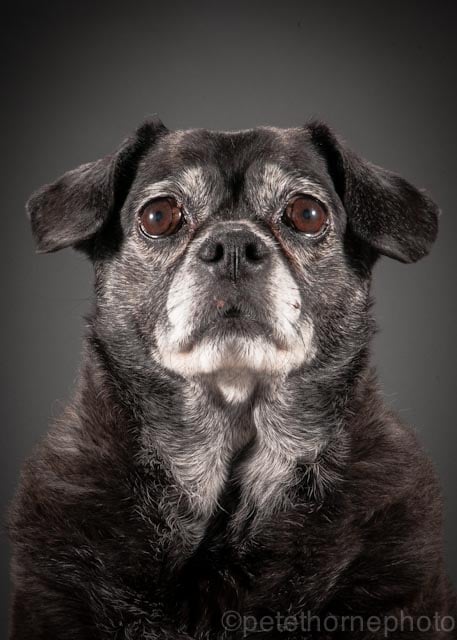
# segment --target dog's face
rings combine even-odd
[[[307,147],[304,132],[284,132],[274,130],[227,134],[202,132],[171,133],[161,139],[141,163],[121,213],[122,239],[117,257],[106,264],[100,282],[100,308],[118,336],[125,326],[135,326],[146,356],[184,377],[215,377],[222,386],[242,393],[251,377],[285,375],[312,360],[318,350],[320,319],[338,309],[348,318],[359,317],[365,301],[366,285],[347,265],[344,246],[345,215],[321,159]]]
[[[433,203],[403,179],[365,162],[343,146],[324,125],[314,124],[298,129],[259,129],[230,133],[201,130],[170,132],[160,122],[148,122],[112,156],[70,172],[54,185],[44,187],[28,204],[40,250],[51,251],[71,244],[88,251],[96,266],[97,328],[119,365],[143,375],[159,367],[175,375],[215,384],[230,402],[243,399],[258,379],[285,377],[297,370],[332,370],[354,355],[369,335],[369,279],[371,267],[380,252],[403,261],[414,261],[426,254],[436,235],[437,213]]]

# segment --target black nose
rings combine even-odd
[[[241,278],[261,272],[268,266],[270,255],[270,250],[262,239],[255,233],[248,229],[231,229],[214,233],[203,242],[198,254],[201,261],[219,277],[227,278],[235,282]]]

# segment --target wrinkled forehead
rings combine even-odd
[[[307,131],[303,129],[281,129],[266,128],[234,132],[214,132],[205,130],[175,131],[164,136],[142,161],[134,187],[134,200],[137,207],[152,198],[172,194],[189,205],[197,215],[209,210],[214,214],[218,211],[254,210],[258,213],[263,211],[267,212],[295,193],[304,192],[316,197],[325,203],[331,204],[335,196],[325,163],[310,141]]]

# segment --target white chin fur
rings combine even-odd
[[[254,387],[256,376],[284,376],[312,358],[312,337],[313,331],[311,325],[304,325],[300,335],[291,345],[280,348],[266,338],[259,336],[251,338],[234,336],[217,340],[204,338],[187,351],[178,348],[159,336],[158,345],[161,360],[164,366],[187,378],[193,378],[208,375],[212,375],[223,396],[230,402],[243,401]]]
[[[256,375],[251,371],[243,369],[234,369],[217,372],[214,376],[214,382],[226,402],[230,404],[236,404],[246,401],[251,395],[256,383]]]

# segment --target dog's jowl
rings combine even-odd
[[[171,131],[153,117],[113,154],[69,172],[33,195],[27,208],[39,253],[72,246],[86,254],[95,267],[95,296],[86,334],[80,377],[72,401],[25,466],[8,522],[13,548],[12,640],[118,640],[258,638],[377,638],[434,639],[455,637],[456,601],[443,564],[441,498],[433,468],[411,429],[384,405],[370,361],[370,345],[374,330],[370,293],[371,271],[380,255],[411,263],[428,254],[437,232],[437,208],[428,196],[398,176],[360,158],[321,122],[291,129],[262,128],[237,132]]]

